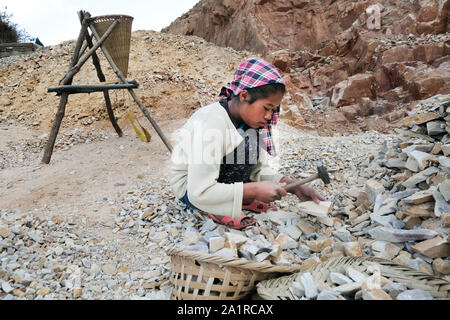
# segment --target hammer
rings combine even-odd
[[[324,183],[326,185],[330,183],[330,178],[327,170],[320,161],[318,164],[317,162],[317,167],[318,173],[315,174],[309,177],[292,183],[284,187],[283,188],[287,191],[292,188],[305,184],[312,181],[320,178]]]

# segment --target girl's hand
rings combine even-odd
[[[325,201],[326,199],[312,188],[306,185],[300,185],[287,192],[289,192],[296,195],[299,199],[301,202],[313,200],[317,205],[321,201]],[[283,178],[282,178],[280,182],[283,183],[289,184],[295,182],[295,181],[285,177]]]
[[[250,183],[253,188],[253,198],[262,202],[269,203],[280,199],[288,193],[278,184],[274,183],[270,181],[264,181],[262,182]]]

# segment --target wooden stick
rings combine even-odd
[[[62,85],[68,84],[68,80],[72,78],[80,69],[89,58],[103,43],[111,33],[112,32],[114,28],[119,22],[116,20],[110,26],[102,37],[98,39],[98,41],[87,53],[82,56],[77,64],[71,67],[69,71],[60,82],[61,86]],[[85,35],[83,35],[83,40],[85,37]]]
[[[86,93],[99,92],[107,90],[123,89],[134,88],[138,88],[139,86],[137,82],[129,82],[125,84],[123,83],[116,84],[94,85],[69,85],[50,87],[48,88],[48,92],[57,92],[59,96],[62,93],[78,94],[76,93]]]
[[[153,119],[148,111],[132,89],[128,89],[130,94],[138,105],[141,110],[150,122],[170,152],[172,152],[172,147],[170,143],[162,131],[157,124]],[[104,54],[114,71],[118,77],[122,82],[126,83],[126,79],[120,70],[116,65],[108,51],[104,45],[102,45],[101,48]],[[89,28],[91,29],[92,33],[97,40],[97,42],[100,38],[94,26],[90,23]]]
[[[104,97],[107,110],[109,118],[112,124],[112,125],[119,137],[123,137],[123,133],[116,121],[112,107],[111,100],[109,94],[109,93],[106,89],[104,92]],[[92,55],[92,60],[95,67],[96,68],[97,76],[100,82],[105,82],[106,80],[104,73],[103,73],[101,68],[100,61],[95,51]],[[89,47],[92,48],[93,46],[92,39],[88,31],[86,34],[86,41]]]
[[[42,162],[49,165],[57,135],[59,131],[62,120],[65,114],[65,110],[68,100],[69,93],[63,93],[60,99],[60,102],[54,123],[53,124],[50,135],[45,148],[43,157]],[[71,59],[70,68],[77,64],[78,59],[82,44],[85,38],[87,31],[87,27],[88,25],[87,20],[83,19],[82,26],[76,43],[74,52]],[[74,73],[71,77],[67,78],[65,84],[71,84],[73,79]]]
[[[83,42],[83,45],[81,49],[79,55],[79,59],[77,60],[79,60],[86,50],[88,46],[87,42]]]

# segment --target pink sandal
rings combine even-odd
[[[220,224],[224,225],[228,227],[236,230],[240,230],[252,225],[256,224],[256,220],[254,218],[247,216],[244,214],[242,214],[240,219],[234,219],[228,216],[220,217],[218,217],[214,215],[209,213],[208,216],[217,223]],[[250,220],[246,223],[243,223],[243,219]]]
[[[278,208],[274,205],[271,206],[270,204],[266,203],[256,200],[253,201],[253,202],[248,205],[243,205],[242,208],[243,210],[247,210],[258,213],[262,213],[267,211],[270,209],[274,211],[278,210],[276,209]]]

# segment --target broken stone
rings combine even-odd
[[[262,262],[269,258],[270,254],[266,252],[264,252],[257,254],[255,257],[255,261],[258,262]]]
[[[296,248],[298,247],[298,243],[287,235],[281,232],[275,240],[276,244],[277,242],[283,250]]]
[[[289,288],[294,295],[300,298],[305,296],[305,292],[304,288],[302,284],[296,281],[294,281],[293,283],[292,281],[292,286]]]
[[[382,287],[382,289],[388,292],[390,292],[394,290],[397,291],[403,291],[407,290],[407,286],[405,284],[392,282],[392,283],[387,284]]]
[[[440,236],[427,240],[416,244],[411,247],[414,251],[419,253],[427,257],[432,258],[439,258],[446,257],[450,256],[450,244],[445,242]]]
[[[211,237],[209,240],[209,250],[214,253],[215,252],[221,250],[225,245],[225,238],[221,237]]]
[[[236,254],[235,250],[231,248],[225,248],[221,249],[215,253],[217,255],[229,258],[233,258],[237,257]]]
[[[446,212],[448,213],[444,213],[441,217],[442,225],[444,228],[450,228],[450,212]]]
[[[384,193],[385,189],[383,185],[377,181],[375,180],[367,180],[365,186],[365,190],[367,194],[369,202],[372,204],[375,202],[377,196],[383,193]]]
[[[396,220],[397,222],[396,216],[392,214],[390,215],[385,216],[381,216],[376,214],[370,214],[370,218],[372,222],[377,223],[383,226],[391,226],[393,225]]]
[[[433,196],[431,192],[429,190],[425,190],[416,193],[408,197],[403,199],[401,202],[405,204],[413,204],[417,205],[423,203],[428,202],[433,200]]]
[[[423,229],[404,230],[396,229],[385,227],[380,226],[373,229],[368,232],[371,237],[376,240],[380,240],[392,242],[406,242],[411,241],[424,240],[432,238],[436,236],[437,232],[431,230]]]
[[[334,283],[340,285],[348,284],[353,282],[351,279],[344,275],[340,273],[335,272],[331,272],[330,275],[330,280]]]
[[[311,299],[315,298],[318,294],[318,290],[316,285],[312,277],[311,273],[307,272],[300,276],[300,281],[304,287],[305,293],[306,298]]]
[[[299,240],[302,234],[302,233],[297,226],[291,225],[289,226],[281,229],[282,232],[287,235],[294,240],[297,241]]]
[[[108,275],[112,276],[117,274],[117,270],[115,266],[111,265],[102,265],[101,270],[102,268],[103,273],[107,274]]]
[[[363,300],[393,300],[389,294],[388,294],[384,291],[380,289],[364,290],[363,288],[362,293]]]
[[[402,185],[406,188],[413,188],[418,184],[426,180],[431,175],[439,172],[439,169],[435,167],[430,167],[412,176],[407,180],[402,183]]]
[[[238,246],[239,246],[249,241],[249,238],[246,237],[240,234],[235,233],[231,232],[226,232],[225,235],[227,241],[233,242]]]
[[[405,228],[408,229],[412,229],[416,227],[421,225],[422,221],[419,217],[412,216],[408,216],[403,220],[405,224]]]
[[[254,260],[259,251],[259,248],[252,244],[246,243],[239,247],[239,254],[240,254],[244,257],[249,260]]]
[[[298,204],[297,206],[300,212],[319,217],[327,217],[330,212],[332,208],[332,202],[326,201],[321,202],[317,204],[313,201],[306,201]]]
[[[318,216],[317,221],[320,223],[325,225],[329,227],[333,227],[334,225],[334,219],[330,217],[319,217]]]
[[[9,228],[0,227],[0,235],[2,238],[6,238],[9,237],[10,233],[11,235],[11,230],[7,229]]]
[[[355,282],[364,282],[369,276],[351,267],[347,267],[346,272],[348,277],[349,277]]]
[[[439,154],[442,150],[442,143],[440,142],[436,142],[432,150],[431,151],[432,154],[435,155]]]
[[[359,257],[363,255],[361,244],[358,242],[348,242],[343,244],[345,253],[346,256]]]
[[[432,295],[428,292],[423,290],[417,289],[413,289],[415,290],[407,290],[401,293],[397,296],[397,300],[433,300],[433,299]]]
[[[438,189],[432,186],[430,189],[435,188],[433,192],[433,196],[435,200],[434,214],[436,217],[440,217],[445,213],[450,212],[450,205],[444,198]]]
[[[450,158],[448,157],[447,157],[442,156],[438,157],[438,159],[440,166],[447,168],[450,168]]]
[[[384,258],[390,260],[391,260],[396,256],[398,255],[401,249],[397,246],[389,242],[385,241],[374,241],[371,246],[372,250],[377,251],[376,257]]]
[[[314,233],[316,231],[316,227],[315,227],[312,225],[307,221],[303,219],[301,219],[297,225],[297,226],[303,233],[308,234]]]
[[[425,113],[415,114],[407,117],[402,120],[402,125],[410,127],[414,125],[419,125],[440,118],[440,115],[436,113],[432,112],[427,112],[429,113]]]
[[[338,299],[335,293],[328,290],[324,291],[323,291],[317,296],[317,300],[338,300]]]
[[[431,121],[426,124],[427,128],[427,134],[431,136],[440,134],[446,132],[445,127],[445,122],[443,121]]]
[[[370,215],[367,213],[362,215],[354,219],[349,219],[350,222],[351,220],[351,225],[354,226],[355,226],[361,223],[370,219]]]
[[[400,159],[388,159],[388,160],[384,162],[384,165],[389,168],[397,168],[401,169],[406,167],[406,162]]]
[[[417,161],[412,157],[410,155],[407,160],[405,165],[405,169],[406,168],[413,172],[418,172],[419,170],[419,165]]]
[[[183,238],[183,244],[187,246],[191,246],[196,244],[199,242],[200,238],[201,237],[199,233],[194,231],[186,231]]]
[[[335,231],[333,231],[333,235],[337,237],[337,238],[343,242],[350,242],[351,240],[351,235],[349,231],[344,228],[340,228]]]
[[[345,295],[354,293],[359,290],[361,289],[362,282],[352,282],[352,283],[344,284],[334,288],[332,289],[340,294],[341,294]]]
[[[415,150],[410,153],[410,154],[417,162],[420,170],[423,170],[429,166],[431,161],[436,161],[436,158],[432,155],[421,151]]]
[[[448,202],[450,202],[450,179],[447,179],[439,185],[438,189],[442,195],[444,199]]]
[[[391,194],[391,196],[393,199],[400,200],[412,195],[415,193],[420,191],[420,189],[414,188],[412,189],[406,189],[408,190],[398,192]]]
[[[449,275],[450,273],[450,261],[439,258],[434,260],[432,265],[434,270],[439,273],[446,275]]]
[[[321,239],[317,240],[307,241],[306,244],[310,249],[311,251],[316,252],[320,252],[326,248],[332,245],[332,240],[330,239]]]
[[[407,216],[417,217],[421,217],[425,218],[428,217],[434,217],[435,202],[427,202],[429,203],[424,203],[407,207],[405,207],[398,211]]]
[[[448,157],[450,154],[450,144],[444,144],[446,145],[442,145],[442,151],[444,155],[444,156]]]
[[[392,213],[395,213],[398,207],[397,206],[397,202],[398,200],[394,198],[387,198],[382,202],[382,206],[376,210],[374,210],[374,214],[379,215],[384,215]]]

